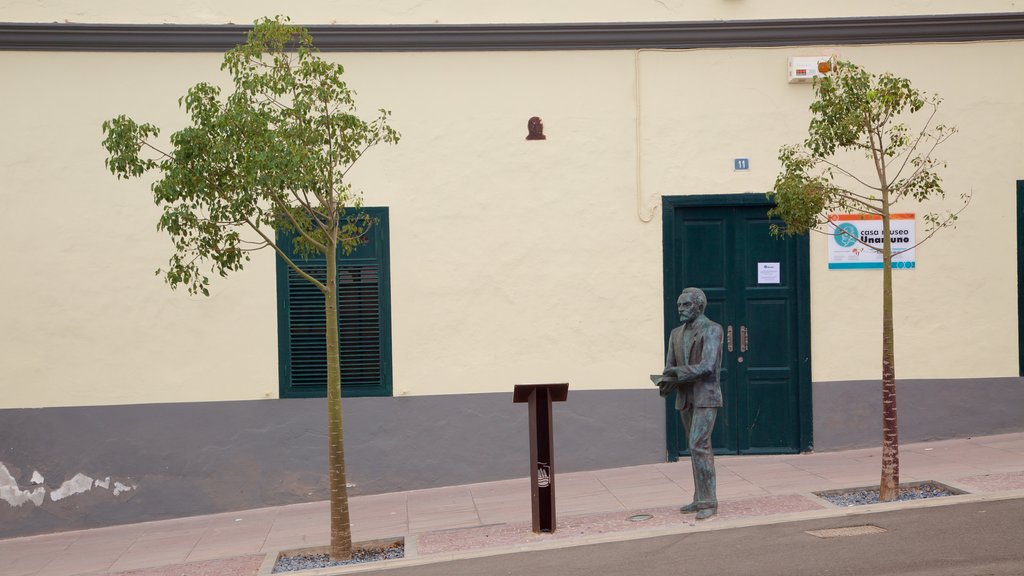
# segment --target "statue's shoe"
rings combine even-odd
[[[699,511],[696,516],[696,520],[701,520],[706,519],[712,516],[717,514],[717,507],[711,507],[707,508],[704,508]]]
[[[701,509],[698,503],[694,502],[685,505],[680,508],[680,512],[684,514],[694,513],[700,511]]]

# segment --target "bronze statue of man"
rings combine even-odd
[[[718,408],[722,407],[722,396],[719,377],[722,357],[723,331],[721,325],[710,320],[703,314],[708,300],[702,290],[691,287],[683,290],[677,301],[679,317],[682,324],[671,332],[665,367],[659,387],[664,397],[673,389],[677,390],[676,403],[688,441],[694,480],[694,501],[680,508],[683,513],[695,513],[698,520],[705,519],[717,513],[716,482],[711,438]]]

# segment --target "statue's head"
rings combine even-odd
[[[688,287],[682,291],[677,301],[677,306],[681,322],[687,323],[697,318],[704,313],[707,303],[707,298],[703,291],[698,288],[692,287]]]

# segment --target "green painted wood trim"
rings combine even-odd
[[[805,235],[797,244],[798,351],[800,360],[798,373],[800,444],[801,451],[813,450],[813,412],[811,376],[811,327],[809,240]],[[663,299],[674,290],[672,283],[676,275],[676,264],[670,257],[674,252],[671,244],[673,236],[673,213],[676,208],[685,207],[772,206],[772,202],[763,194],[755,193],[721,194],[682,196],[666,196],[662,197],[663,251]],[[672,402],[666,399],[664,403],[666,420],[666,444],[667,460],[671,462],[677,461],[681,452],[677,441],[679,425]],[[664,344],[663,354],[667,353],[668,337],[676,322],[666,307],[664,314]],[[1024,189],[1023,181],[1018,183],[1018,199]],[[1022,214],[1018,211],[1019,223]]]
[[[674,291],[673,280],[677,276],[676,261],[668,256],[676,251],[672,248],[673,235],[674,207],[681,205],[680,201],[682,197],[663,197],[662,202],[663,268],[663,303],[668,294]],[[678,441],[680,423],[673,403],[669,398],[665,398],[664,404],[666,428],[666,461],[675,462],[679,460],[680,448]],[[672,328],[678,319],[671,318],[667,307],[663,305],[663,325],[664,329],[663,340],[664,344],[662,358],[667,356],[669,336]]]
[[[1024,180],[1018,180],[1016,184],[1017,239],[1018,317],[1019,376],[1024,376]]]
[[[663,196],[663,208],[668,209],[690,206],[695,207],[718,207],[741,206],[764,206],[769,207],[773,204],[764,193],[742,193],[738,194],[713,194],[678,196]]]
[[[474,51],[527,50],[676,49],[912,43],[917,42],[964,42],[1024,39],[1024,13],[1004,13],[790,19],[675,22],[418,25],[308,25],[319,49],[326,52]],[[244,41],[250,26],[233,25],[30,23],[0,23],[0,50],[174,52],[222,52]]]
[[[289,379],[290,351],[288,344],[289,336],[288,305],[286,295],[288,291],[288,266],[280,256],[275,255],[276,271],[276,288],[278,341],[279,391],[279,398],[291,398],[291,388],[288,384]]]
[[[378,220],[379,234],[375,234],[379,239],[378,252],[376,260],[380,267],[380,325],[381,335],[381,384],[372,388],[342,388],[342,397],[389,397],[393,395],[393,354],[392,350],[390,248],[389,207],[365,207],[361,209]],[[326,397],[326,389],[297,389],[290,386],[289,366],[291,365],[291,353],[289,347],[288,305],[287,301],[289,268],[282,258],[276,257],[276,291],[278,322],[279,398],[303,398]],[[339,259],[339,265],[343,265],[346,261],[344,256]]]
[[[382,383],[380,396],[393,396],[393,361],[391,305],[390,224],[389,207],[378,207],[375,214],[380,220],[379,225],[383,227],[379,257],[382,284],[380,296],[381,300],[381,330],[382,346],[381,355]]]

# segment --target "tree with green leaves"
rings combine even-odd
[[[190,293],[209,295],[207,271],[223,276],[242,269],[253,251],[268,248],[323,293],[325,304],[331,541],[329,554],[338,560],[352,557],[343,439],[338,318],[338,254],[347,254],[362,241],[373,222],[361,209],[361,195],[347,182],[347,174],[368,149],[380,143],[396,143],[400,136],[388,123],[389,112],[383,109],[369,122],[356,115],[353,91],[342,81],[343,67],[320,58],[309,32],[279,17],[257,21],[246,42],[227,52],[221,66],[233,79],[234,91],[222,99],[219,87],[206,83],[195,84],[179,101],[189,115],[190,125],[170,136],[169,148],[158,143],[159,128],[121,116],[103,123],[107,168],[120,179],[136,178],[154,170],[159,177],[151,187],[155,203],[163,209],[157,227],[170,235],[175,249],[166,268],[158,271],[172,287],[185,286]],[[326,277],[317,278],[303,270],[277,243],[282,238],[293,238],[293,252],[302,257],[318,253],[326,259]]]
[[[958,216],[969,204],[971,194],[963,193],[954,209],[937,209],[924,214],[925,234],[913,246],[902,246],[894,253],[890,235],[890,219],[900,202],[924,202],[946,198],[938,170],[947,164],[933,156],[937,147],[957,132],[955,127],[935,123],[941,98],[915,89],[909,80],[887,73],[872,74],[850,62],[832,60],[829,72],[815,82],[808,137],[801,145],[782,146],[780,153],[781,171],[769,196],[776,204],[768,214],[781,219],[784,226],[773,226],[773,232],[781,235],[804,234],[811,230],[831,235],[847,235],[847,243],[857,242],[866,250],[881,254],[883,307],[882,330],[882,462],[879,500],[888,502],[898,498],[899,460],[894,351],[892,265],[894,256],[911,249],[932,238],[938,230],[954,226]],[[830,213],[857,213],[882,220],[882,245],[867,242],[829,221]]]

